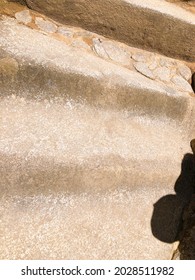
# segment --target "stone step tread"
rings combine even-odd
[[[0,204],[1,224],[3,235],[1,238],[0,255],[2,259],[108,259],[170,259],[171,256],[172,244],[166,244],[153,237],[150,226],[150,220],[152,216],[153,206],[159,196],[163,196],[165,193],[162,188],[156,188],[154,192],[149,192],[144,188],[138,189],[134,192],[121,188],[113,192],[105,193],[101,195],[97,193],[92,195],[87,194],[75,195],[51,194],[46,196],[42,194],[35,196],[13,196],[10,198],[5,197],[0,199]]]
[[[164,115],[173,118],[183,120],[190,109],[192,97],[185,92],[177,90],[169,85],[148,78],[138,73],[104,60],[94,55],[66,45],[62,42],[21,25],[17,24],[14,19],[7,18],[0,22],[1,28],[0,44],[5,56],[1,60],[1,81],[4,85],[1,87],[2,97],[6,92],[8,94],[17,92],[25,97],[34,98],[49,98],[49,96],[65,96],[70,95],[71,98],[86,101],[92,104],[109,108],[125,108],[131,110],[141,110],[148,114],[153,110],[155,114]],[[190,87],[187,81],[178,74],[173,81],[179,85]],[[134,63],[140,72],[147,71],[141,60]],[[183,65],[180,70],[185,76],[187,68]],[[138,54],[133,57],[138,60],[142,59],[143,55]],[[27,76],[31,76],[30,80]],[[165,60],[160,62],[165,63]]]
[[[45,16],[41,15],[37,16],[35,12],[26,8],[23,10],[14,14],[18,22],[37,30],[41,31],[62,41],[66,44],[95,54],[102,58],[113,62],[123,66],[133,71],[137,71],[147,77],[164,83],[180,91],[192,92],[192,89],[186,81],[190,81],[192,74],[190,68],[180,61],[162,56],[157,54],[142,50],[137,49],[118,42],[107,39],[102,36],[80,28],[66,26],[53,21]]]
[[[18,156],[29,157],[43,156],[53,157],[57,161],[63,161],[68,162],[72,160],[77,162],[81,162],[86,159],[95,156],[99,157],[114,154],[118,155],[125,159],[131,157],[152,160],[158,155],[159,160],[168,157],[172,157],[177,158],[179,154],[183,153],[189,145],[183,132],[184,128],[179,129],[172,123],[134,115],[127,111],[119,112],[121,111],[104,110],[84,105],[78,104],[73,101],[61,102],[54,102],[46,100],[42,102],[29,101],[14,95],[6,99],[0,101],[0,117],[1,121],[0,128],[0,150],[12,154],[18,154]],[[160,147],[166,147],[165,150]]]
[[[70,3],[67,1],[56,0],[51,10],[51,3],[46,5],[44,1],[27,1],[28,5],[33,9],[46,14],[60,22],[70,24],[74,26],[79,26],[84,28],[128,44],[159,52],[169,56],[176,57],[191,61],[195,61],[194,53],[194,47],[195,15],[173,4],[158,0],[141,0],[119,0],[111,1],[100,0],[91,4],[89,0],[85,0],[79,5],[76,4],[74,0]],[[179,44],[179,49],[174,46]],[[168,32],[164,31],[167,26]],[[45,26],[42,21],[41,26]],[[107,12],[109,9],[109,17]],[[129,14],[131,14],[131,18],[129,18]]]

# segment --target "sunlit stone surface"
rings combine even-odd
[[[18,4],[4,2],[0,7],[1,16],[0,21],[0,207],[0,259],[169,259],[173,257],[174,242],[179,240],[183,211],[191,197],[194,185],[194,165],[189,143],[194,136],[195,128],[195,109],[194,96],[191,80],[195,64],[171,58],[167,55],[178,57],[178,52],[173,49],[173,45],[167,43],[168,49],[162,44],[164,56],[155,52],[160,47],[150,45],[151,52],[141,49],[147,47],[140,42],[139,49],[120,42],[114,29],[104,27],[99,34],[91,32],[99,29],[87,31],[79,27],[90,23],[77,21],[76,27],[64,25],[63,21],[54,21],[48,17]],[[187,13],[171,4],[155,4],[132,1],[112,1],[123,6],[122,2],[129,3],[128,8],[140,13],[144,7],[146,13],[149,5],[151,18],[157,14],[167,22],[168,18],[165,7],[170,7],[169,16],[174,17],[178,25]],[[192,16],[181,23],[191,30],[194,17]],[[193,60],[193,44],[188,46],[187,60]],[[108,1],[99,1],[94,11],[101,5],[104,13]],[[47,5],[53,1],[44,2],[45,10],[42,10],[43,1],[39,1],[40,9],[48,14]],[[55,9],[68,1],[56,1]],[[140,31],[147,26],[139,22]],[[171,36],[175,38],[175,32],[173,27]],[[32,7],[36,7],[37,1],[33,1]],[[181,49],[180,58],[185,56]],[[98,1],[90,1],[91,6]],[[135,30],[136,34],[140,36],[139,30]],[[107,38],[102,35],[109,35],[112,39]]]

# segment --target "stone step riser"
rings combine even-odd
[[[40,65],[28,66],[28,60],[26,65],[19,66],[20,69],[17,73],[14,78],[9,75],[1,80],[1,87],[0,89],[1,97],[12,96],[12,95],[22,97],[28,100],[37,100],[41,101],[48,100],[58,100],[63,101],[73,100],[80,103],[81,102],[86,104],[104,109],[119,110],[126,110],[134,112],[134,114],[149,116],[154,115],[161,118],[168,118],[180,122],[184,120],[190,106],[191,98],[187,93],[182,95],[174,95],[174,90],[162,86],[162,88],[158,90],[148,89],[141,87],[135,86],[129,82],[135,78],[141,82],[142,76],[138,74],[132,77],[132,72],[129,72],[129,81],[126,79],[126,83],[122,84],[120,74],[113,77],[105,76],[98,80],[94,77],[91,77],[84,74],[70,73],[64,69],[56,71],[56,67],[51,68],[43,67]],[[170,95],[166,93],[166,90],[170,91]],[[118,79],[119,84],[115,83]]]
[[[1,168],[0,173],[1,179],[0,181],[1,191],[4,195],[13,196],[24,196],[45,195],[62,193],[66,195],[71,193],[77,195],[83,193],[101,193],[115,191],[121,188],[125,188],[131,192],[135,191],[143,186],[147,188],[151,192],[155,185],[161,186],[166,189],[170,189],[174,184],[176,178],[175,174],[177,169],[179,175],[180,169],[180,164],[172,163],[172,166],[168,171],[165,167],[165,160],[161,162],[149,162],[142,160],[142,164],[138,161],[125,161],[121,159],[117,163],[117,156],[115,161],[105,158],[99,159],[94,156],[92,162],[86,160],[83,164],[70,163],[68,166],[63,163],[55,163],[55,159],[30,158],[30,159],[21,158],[16,156],[8,156],[2,153],[0,162]],[[94,163],[97,161],[98,165]]]

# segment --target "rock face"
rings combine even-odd
[[[20,12],[17,12],[15,15],[15,16],[19,23],[20,22],[26,24],[30,23],[32,20],[32,16],[31,18],[29,10],[24,10]]]
[[[169,87],[182,92],[194,92],[190,84],[191,82],[192,72],[185,64],[179,61],[175,60],[149,52],[133,48],[117,42],[109,40],[97,34],[91,32],[64,26],[47,18],[39,16],[31,11],[27,10],[23,10],[12,15],[16,18],[18,22],[24,24],[54,37],[59,40],[63,40],[66,45],[72,46],[86,50],[108,61],[113,62],[135,72],[137,72],[151,79],[162,82]]]
[[[189,228],[189,220],[183,210],[188,209],[193,193],[193,182],[192,156],[189,143],[194,136],[195,126],[195,99],[191,83],[193,79],[193,64],[156,53],[156,46],[150,52],[143,49],[127,45],[118,41],[120,36],[127,35],[127,30],[122,31],[123,23],[119,24],[121,33],[106,27],[112,40],[90,30],[100,31],[106,22],[113,19],[113,14],[124,16],[123,3],[127,10],[131,9],[132,15],[144,14],[144,18],[154,26],[155,22],[152,11],[148,14],[148,8],[145,1],[115,1],[108,17],[98,23],[86,12],[79,17],[77,12],[81,11],[88,1],[79,2],[69,1],[43,1],[27,1],[29,5],[47,14],[52,15],[53,19],[15,3],[4,3],[0,8],[0,183],[1,190],[0,209],[2,235],[0,237],[0,258],[5,259],[171,259],[175,242],[180,241],[181,258],[192,258],[187,255],[188,241],[193,242],[194,225],[190,231],[182,230]],[[77,26],[64,25],[58,11],[59,7],[66,16],[73,19]],[[95,9],[102,7],[102,16],[106,12],[105,8],[109,1],[91,1],[91,6]],[[140,30],[146,28],[146,33],[153,30],[142,21],[134,32],[138,35]],[[193,44],[186,41],[188,46],[186,59],[193,59]],[[163,21],[164,27],[172,27],[170,19],[164,10]],[[180,28],[180,21],[177,17],[177,26],[170,30],[169,36],[174,38],[176,27]],[[163,45],[162,53],[169,53],[168,48],[174,54],[171,45]],[[182,47],[179,36],[176,42],[182,49],[177,53],[183,58]],[[194,26],[194,22],[182,21],[190,28]],[[140,47],[146,48],[145,44],[140,42]],[[194,140],[190,144],[194,150]],[[159,10],[155,4],[154,9]]]
[[[195,15],[189,13],[178,7],[164,1],[158,0],[115,0],[111,1],[107,0],[101,0],[97,1],[85,0],[79,2],[75,0],[51,0],[45,1],[41,0],[26,0],[27,5],[31,8],[46,14],[54,19],[63,23],[81,27],[137,47],[145,48],[150,50],[154,50],[166,55],[192,61],[195,61]]]

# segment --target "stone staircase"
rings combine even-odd
[[[0,206],[0,229],[1,235],[0,258],[5,259],[172,259],[174,242],[178,241],[183,209],[189,200],[193,191],[191,153],[189,144],[195,133],[195,104],[194,93],[191,85],[195,59],[194,39],[195,27],[195,15],[165,1],[81,1],[58,1],[26,1],[29,7],[1,0],[0,7],[0,184],[1,189]]]

